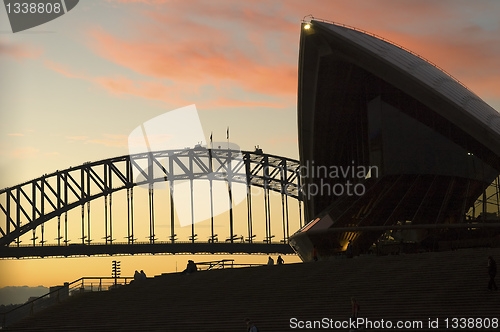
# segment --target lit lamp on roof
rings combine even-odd
[[[303,17],[302,21],[304,24],[303,28],[306,30],[312,29],[311,28],[311,20],[315,18],[310,14]]]

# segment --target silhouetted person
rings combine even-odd
[[[313,253],[312,251],[313,259],[314,261],[318,261],[317,250],[317,248],[315,244],[313,247]]]
[[[141,274],[136,270],[135,269],[134,277],[134,281],[138,281],[142,279],[141,276]]]
[[[183,274],[191,274],[197,272],[197,268],[196,263],[192,260],[188,260],[187,266],[185,270],[184,269]]]
[[[354,297],[351,298],[352,312],[351,317],[352,319],[356,319],[358,317],[359,309],[360,309],[359,305]]]
[[[497,286],[494,279],[495,279],[496,274],[497,270],[496,263],[492,256],[489,256],[488,259],[488,273],[490,277],[488,285],[488,289],[491,291],[492,290],[497,290]]]
[[[351,297],[351,304],[352,310],[351,315],[351,319],[355,321],[356,320],[357,320],[360,308],[360,307],[355,298],[353,297]],[[348,331],[355,331],[358,329],[356,328],[352,328]]]
[[[193,273],[197,272],[197,266],[195,262],[191,260],[188,263],[188,271],[189,273]]]
[[[353,257],[353,253],[352,242],[350,239],[346,249],[346,256],[347,258],[351,258]]]
[[[270,257],[272,256],[269,256],[267,265],[274,265],[274,260]]]
[[[145,273],[142,269],[140,273],[141,279],[142,280],[146,280],[147,278]]]
[[[280,255],[279,255],[277,259],[277,264],[280,265],[284,264],[284,261]]]
[[[247,332],[259,332],[259,330],[249,318],[248,318],[244,321],[246,321],[247,327]]]

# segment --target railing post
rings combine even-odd
[[[65,299],[66,300],[69,296],[69,283],[67,282],[64,283],[64,288],[63,299]]]

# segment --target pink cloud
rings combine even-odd
[[[87,136],[82,135],[78,136],[67,136],[66,138],[72,143],[78,141],[85,144],[96,144],[111,147],[127,147],[128,136],[124,135],[104,134],[102,138],[90,138]]]
[[[46,67],[65,76],[69,78],[79,78],[83,79],[86,78],[86,75],[82,73],[76,73],[63,65],[59,63],[55,63],[55,62],[49,60],[45,60],[44,63]]]
[[[170,105],[179,106],[194,103],[206,109],[221,107],[263,107],[282,108],[287,104],[287,100],[280,100],[272,102],[265,102],[241,100],[231,97],[231,93],[222,88],[216,95],[205,96],[201,96],[199,90],[200,86],[190,81],[180,81],[178,84],[168,85],[154,78],[148,81],[144,81],[132,80],[122,76],[116,77],[94,77],[81,73],[76,73],[64,66],[57,63],[46,61],[46,66],[51,69],[67,77],[85,80],[109,92],[118,96],[133,96],[153,100],[158,100],[166,103]],[[227,87],[228,82],[220,82],[218,83]],[[67,137],[73,140],[79,139],[74,137]],[[260,83],[256,80],[255,84]]]
[[[392,31],[382,31],[377,33],[391,40],[397,42],[406,48],[411,50],[423,57],[427,60],[432,62],[470,88],[480,96],[485,97],[500,97],[500,46],[500,37],[493,32],[491,33],[475,31],[467,29],[460,29],[455,34],[447,35],[432,34],[421,36],[415,36],[399,33]]]
[[[40,150],[33,147],[23,147],[15,149],[10,153],[10,157],[17,159],[24,159],[33,158],[37,156]]]
[[[214,105],[219,101],[229,105],[237,99],[232,91],[243,91],[238,96],[252,96],[256,106],[264,104],[258,100],[259,96],[271,96],[278,101],[271,103],[279,107],[294,104],[297,90],[297,63],[300,20],[306,14],[318,15],[369,30],[396,42],[420,54],[444,68],[480,94],[500,96],[498,81],[500,66],[499,34],[497,30],[487,31],[464,22],[464,14],[446,2],[412,2],[403,4],[398,0],[364,1],[362,10],[352,2],[321,0],[305,2],[295,1],[271,2],[260,0],[248,3],[223,0],[215,3],[206,1],[116,0],[114,2],[156,4],[168,1],[168,6],[155,6],[155,11],[141,11],[148,20],[136,22],[128,32],[118,36],[98,27],[88,31],[90,47],[93,51],[108,61],[148,77],[139,81],[120,75],[105,77],[89,77],[49,62],[48,67],[68,77],[85,79],[118,96],[134,96],[161,101],[176,105],[191,103]],[[204,86],[216,87],[216,93],[208,98],[199,95]],[[426,24],[422,24],[421,17],[426,17]],[[395,10],[387,11],[388,6]],[[242,105],[250,102],[240,101]]]
[[[271,102],[259,102],[236,100],[238,99],[224,98],[220,97],[220,98],[213,100],[199,102],[198,104],[200,108],[208,109],[225,107],[229,108],[246,107],[254,107],[275,108],[283,108],[285,105],[285,103]]]
[[[124,147],[122,148],[128,147],[128,136],[122,135],[116,135],[104,134],[105,138],[87,140],[86,143],[89,143],[101,145],[109,147]]]
[[[347,1],[318,0],[314,1],[284,1],[281,10],[281,15],[286,16],[293,15],[301,19],[311,14],[314,18],[334,21],[338,23],[351,25],[363,29],[367,29],[371,27],[410,27],[415,24],[421,27],[423,21],[427,22],[435,20],[443,21],[449,18],[453,12],[453,7],[449,1],[402,1],[398,0],[358,1],[359,2]]]
[[[108,2],[127,3],[137,3],[154,4],[159,4],[164,3],[170,1],[168,0],[107,0]]]
[[[13,58],[17,60],[28,59],[33,59],[37,58],[41,56],[43,52],[43,50],[37,47],[29,45],[21,44],[8,43],[0,42],[0,56],[5,55]]]
[[[85,140],[89,137],[85,136],[70,136],[66,137],[66,138],[73,141],[78,140]]]
[[[179,99],[177,91],[164,85],[158,81],[153,80],[149,81],[136,81],[128,79],[124,77],[94,77],[84,73],[79,73],[59,63],[46,60],[45,63],[46,67],[69,78],[79,79],[87,81],[107,91],[112,94],[121,95],[127,95],[150,99],[180,103],[181,104],[186,102]],[[67,137],[74,140],[79,138]]]
[[[98,77],[91,80],[111,93],[118,94],[125,94],[138,96],[149,99],[164,100],[166,96],[170,94],[169,91],[170,89],[157,81],[135,81],[122,77],[115,78],[105,77]]]
[[[337,22],[367,30],[399,44],[419,54],[438,65],[460,80],[482,97],[500,97],[499,81],[500,73],[500,33],[497,18],[490,15],[495,24],[490,22],[488,28],[484,27],[488,24],[487,16],[500,10],[500,2],[481,1],[462,3],[457,5],[452,1],[416,1],[412,2],[395,0],[365,1],[361,3],[342,1],[321,0],[306,2],[294,1],[286,2],[283,7],[283,14],[306,13],[321,18],[332,19]],[[481,13],[481,19],[475,19],[474,12]]]
[[[206,85],[224,86],[226,84],[239,87],[248,92],[278,96],[296,94],[296,57],[285,54],[275,54],[264,48],[258,48],[270,42],[260,40],[256,32],[249,30],[241,31],[252,39],[252,44],[242,36],[224,27],[216,27],[161,12],[153,12],[147,14],[153,21],[137,28],[141,31],[141,38],[119,38],[101,29],[95,29],[90,32],[91,44],[97,54],[114,63],[144,75],[170,80],[177,84],[179,82],[187,82],[195,87]],[[255,11],[245,10],[238,19],[243,25],[255,20],[262,21],[260,29],[264,31],[266,27],[277,29],[281,20],[274,20],[271,16],[262,14]],[[207,16],[212,17],[230,11],[226,8],[217,8],[213,15],[202,12]],[[279,39],[275,39],[274,43],[279,44]]]
[[[168,7],[158,7],[146,14],[150,21],[137,24],[136,29],[141,32],[141,36],[120,38],[100,29],[93,30],[90,34],[94,50],[105,59],[144,75],[169,79],[175,82],[188,82],[195,87],[206,84],[224,87],[228,83],[247,92],[278,96],[291,96],[296,94],[297,48],[301,18],[310,13],[322,17],[330,18],[378,33],[424,55],[452,73],[465,74],[463,80],[473,84],[493,80],[482,77],[486,63],[491,68],[500,68],[498,44],[498,31],[492,31],[490,40],[484,40],[487,31],[466,31],[465,14],[459,10],[460,6],[450,6],[451,2],[403,2],[395,0],[363,1],[361,11],[358,4],[342,1],[321,0],[304,2],[296,1],[257,1],[250,3],[220,1],[216,3],[201,1],[170,1]],[[469,4],[470,10],[477,8],[478,4]],[[426,18],[426,24],[422,24],[422,17]]]

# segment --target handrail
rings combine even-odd
[[[31,244],[21,244],[11,243],[6,247],[64,247],[87,246],[101,246],[107,244],[104,242],[99,242],[83,243],[74,243],[66,245],[59,245],[56,243],[49,243],[39,244],[39,243],[35,245]],[[173,242],[169,240],[163,241],[155,241],[154,245],[155,244],[160,245],[169,244],[193,244],[193,241],[183,241],[177,240],[173,243]],[[113,245],[142,245],[146,244],[149,245],[152,244],[148,241],[136,241],[132,244],[125,242],[113,241]],[[257,241],[255,240],[251,241],[245,240],[245,242],[234,242],[233,244],[245,243],[258,244],[280,244],[278,243],[270,243],[267,241]],[[199,240],[194,242],[196,244],[206,244],[223,245],[228,243],[221,242],[201,241]],[[238,240],[241,238],[238,236]]]
[[[47,308],[51,305],[59,303],[63,300],[78,293],[98,291],[106,291],[105,286],[109,286],[108,289],[115,288],[115,280],[123,280],[125,285],[130,283],[135,277],[82,277],[69,283],[66,283],[62,286],[54,286],[58,287],[44,295],[40,296],[6,312],[0,314],[2,317],[0,328],[4,328],[22,319],[35,313],[35,306],[39,306],[36,311]],[[234,264],[234,259],[224,259],[216,261],[200,262],[194,264],[208,266],[207,271],[212,270],[218,267],[225,268],[245,267],[264,266],[268,264]],[[92,282],[90,285],[85,282],[93,280],[98,281],[98,285],[95,289]],[[54,301],[50,302],[52,295],[58,293]],[[111,283],[103,285],[103,280],[109,280]],[[59,294],[63,291],[62,296]],[[9,315],[10,319],[8,320]]]
[[[37,311],[44,309],[54,304],[60,303],[63,300],[74,294],[77,289],[81,292],[86,292],[85,283],[86,280],[99,280],[99,285],[95,290],[91,282],[89,291],[104,291],[102,280],[112,280],[110,287],[115,284],[115,279],[124,280],[124,284],[130,283],[133,277],[120,277],[116,278],[112,277],[83,277],[68,283],[66,283],[62,286],[55,286],[57,288],[45,294],[20,305],[19,306],[1,314],[2,315],[1,326],[3,328],[16,322],[30,315],[33,315]],[[57,294],[54,299],[50,301],[55,294]],[[11,319],[8,320],[9,315]]]
[[[226,268],[247,267],[263,266],[268,264],[244,264],[240,263],[236,264],[234,263],[234,259],[222,259],[222,260],[203,262],[196,262],[195,264],[198,266],[202,265],[203,266],[208,266],[207,270],[205,271],[212,270],[219,268],[225,269]],[[226,263],[230,262],[230,264],[226,264]],[[198,270],[204,270],[199,268]]]
[[[229,263],[230,261],[230,266],[232,267],[234,263],[234,259],[223,259],[221,260],[212,261],[204,262],[197,262],[195,263],[197,267],[201,265],[202,266],[207,266],[209,267],[205,270],[210,270],[214,269],[218,267],[224,269],[226,265],[226,263]]]

